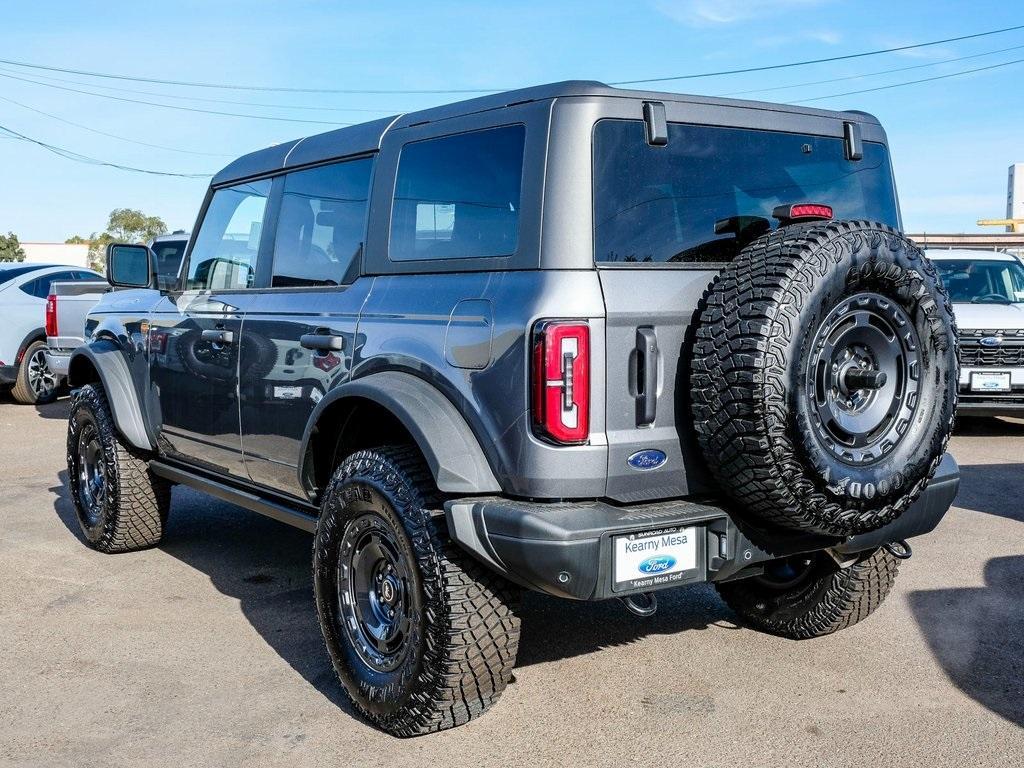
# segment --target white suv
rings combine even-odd
[[[1024,416],[1024,267],[1016,257],[1006,253],[963,250],[928,250],[927,255],[935,263],[952,300],[959,332],[961,364],[958,412],[967,415],[986,415]]]
[[[48,368],[45,355],[46,347],[45,318],[47,299],[51,283],[57,281],[90,280],[104,279],[98,273],[84,268],[58,265],[9,263],[0,265],[0,382],[0,387],[12,387],[12,394],[18,402],[29,404],[43,403],[54,399],[61,381]]]

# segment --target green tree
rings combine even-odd
[[[22,262],[25,258],[25,251],[21,246],[18,238],[13,232],[9,232],[6,236],[0,234],[0,262]]]
[[[101,272],[105,271],[105,253],[107,245],[114,242],[131,243],[142,243],[167,232],[167,226],[159,216],[148,216],[138,209],[119,208],[112,211],[109,215],[106,230],[101,233],[93,233],[87,238],[77,235],[68,238],[65,242],[71,244],[89,244],[88,267]]]
[[[119,242],[133,243],[146,241],[167,232],[167,227],[163,220],[156,216],[147,216],[140,210],[122,208],[114,210],[110,213],[106,231]]]

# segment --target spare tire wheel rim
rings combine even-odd
[[[895,448],[907,432],[918,404],[921,369],[921,345],[917,331],[908,313],[895,301],[879,294],[864,292],[844,299],[828,313],[815,334],[804,376],[812,429],[819,443],[842,462],[864,465],[879,461]]]

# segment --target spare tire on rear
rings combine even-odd
[[[866,221],[831,221],[789,225],[764,235],[744,249],[710,285],[699,317],[691,373],[691,398],[695,429],[705,460],[721,488],[735,505],[737,514],[753,524],[845,537],[876,529],[896,519],[917,498],[937,468],[951,433],[957,398],[958,364],[955,326],[949,299],[933,267],[918,247],[890,227]]]

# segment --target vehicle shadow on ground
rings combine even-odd
[[[158,549],[207,575],[218,592],[237,600],[243,615],[270,647],[313,687],[346,711],[353,712],[337,681],[323,643],[315,611],[311,575],[311,535],[183,487],[175,487],[167,531]],[[652,634],[671,634],[690,629],[705,629],[712,624],[732,627],[731,614],[708,586],[700,586],[661,593],[659,613],[646,620],[632,615],[616,600],[599,603],[578,603],[525,593],[522,606],[523,632],[518,660],[519,667],[581,655],[611,647],[627,645]],[[54,489],[56,514],[72,534],[84,542],[66,486],[67,472],[63,470]]]
[[[1024,583],[1024,555],[990,559],[984,568],[985,586],[980,588],[964,588],[914,591],[908,597],[913,613],[935,657],[951,681],[963,692],[993,712],[1020,726],[1024,726]]]
[[[1008,495],[1017,493],[1012,489],[1019,489],[1024,479],[1024,463],[1006,463],[999,464],[960,465],[961,483],[954,505],[960,508],[984,513],[1024,522],[1024,506],[1008,499]]]
[[[957,416],[954,428],[954,435],[969,437],[973,436],[996,437],[1019,436],[1024,435],[1024,421],[997,417]]]

